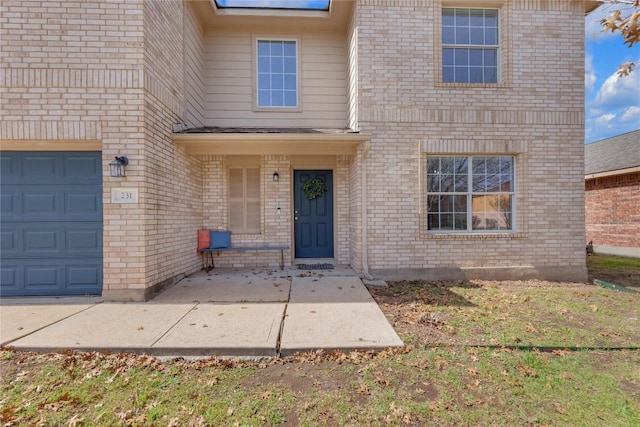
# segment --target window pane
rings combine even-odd
[[[482,49],[484,60],[484,65],[486,66],[490,66],[494,67],[497,66],[497,51],[494,49],[484,49],[483,51]]]
[[[283,79],[283,75],[279,74],[277,74],[271,76],[271,89],[283,89],[284,84]]]
[[[454,81],[457,83],[468,83],[469,81],[469,77],[468,68],[466,67],[455,67],[454,70]]]
[[[271,44],[271,56],[283,56],[283,42],[279,41],[272,41]]]
[[[283,71],[284,73],[295,74],[296,72],[297,63],[296,62],[296,57],[292,58],[286,57],[288,58],[284,58],[284,66]]]
[[[455,28],[453,27],[443,27],[442,32],[442,43],[445,44],[454,44],[456,43],[455,38]]]
[[[294,57],[294,59],[297,55],[296,50],[296,42],[292,41],[286,41],[288,42],[284,42],[283,51],[283,55],[287,57]]]
[[[497,68],[485,68],[485,83],[497,83]]]
[[[297,96],[295,91],[287,90],[285,91],[284,92],[284,105],[288,107],[295,107],[297,104]]]
[[[472,83],[483,83],[483,68],[481,67],[470,67],[469,70],[469,82]]]
[[[469,64],[472,66],[482,66],[483,64],[483,50],[477,49],[470,49],[469,54]]]
[[[454,49],[446,48],[444,49],[443,50],[443,65],[454,65]]]
[[[453,26],[454,24],[455,9],[451,8],[443,8],[442,11],[442,22],[443,26]]]
[[[270,62],[271,66],[270,71],[271,69],[271,73],[283,73],[284,69],[283,60],[281,57],[272,57]]]
[[[258,93],[258,105],[261,106],[272,106],[270,98],[271,92],[268,90],[260,90]]]
[[[473,26],[479,27],[484,25],[484,10],[482,9],[471,9],[470,12],[470,25]]]
[[[468,9],[457,8],[456,10],[455,8],[455,25],[458,26],[469,26],[469,14],[470,10]]]
[[[498,45],[498,33],[497,28],[488,28],[484,30],[484,44],[489,45]]]
[[[285,74],[284,77],[284,89],[291,90],[295,91],[297,86],[296,81],[296,75],[294,74]]]
[[[262,74],[262,73],[258,75],[258,84],[260,88],[265,90],[271,88],[270,75],[268,74]]]
[[[482,28],[471,28],[470,31],[470,43],[473,44],[477,45],[481,45],[485,44],[484,40],[484,36],[485,32]]]
[[[271,94],[272,98],[272,105],[275,106],[283,106],[284,104],[284,95],[282,91],[279,91],[273,90]]]
[[[455,72],[453,67],[443,67],[443,82],[448,83],[456,82],[455,81]]]
[[[258,41],[258,55],[261,56],[269,56],[270,54],[270,43],[267,41]]]
[[[484,22],[485,26],[489,26],[496,27],[498,26],[498,10],[494,9],[485,9],[484,12],[485,17],[484,18]]]
[[[463,44],[465,45],[470,44],[470,32],[469,28],[465,27],[457,27],[455,30],[455,43],[458,44]]]
[[[270,71],[270,62],[269,57],[260,57],[258,60],[258,72],[261,73],[269,73]]]

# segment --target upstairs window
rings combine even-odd
[[[297,40],[267,40],[257,39],[257,108],[298,108],[298,63]]]
[[[499,30],[498,25],[498,9],[456,8],[442,8],[442,78],[444,83],[498,83]]]

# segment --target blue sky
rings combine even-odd
[[[630,10],[630,6],[605,4],[589,15],[585,21],[585,142],[591,142],[635,130],[640,129],[640,65],[631,75],[621,78],[617,76],[618,65],[630,61],[640,62],[640,43],[632,48],[623,44],[623,40],[619,33],[603,33],[600,21],[618,8]],[[216,0],[220,6],[239,7],[265,7],[326,9],[330,0]]]
[[[585,25],[585,46],[586,50],[585,65],[585,142],[591,142],[635,130],[640,129],[640,64],[628,77],[617,77],[616,73],[619,65],[625,62],[632,61],[640,63],[640,43],[631,48],[624,44],[622,37],[618,34],[604,33],[600,24],[601,19],[609,15],[611,11],[624,6],[618,5],[604,5],[586,17]]]

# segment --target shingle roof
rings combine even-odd
[[[587,175],[618,170],[640,166],[640,129],[620,135],[591,143],[585,145],[585,174]]]

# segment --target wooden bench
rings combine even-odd
[[[240,252],[263,251],[280,251],[280,269],[283,270],[284,266],[284,251],[290,248],[287,246],[256,245],[238,246],[231,245],[231,234],[229,231],[217,230],[206,230],[202,229],[198,231],[198,252],[203,255],[204,269],[210,269],[215,268],[213,254],[215,253],[219,256],[221,252]],[[207,263],[207,258],[209,262]]]

